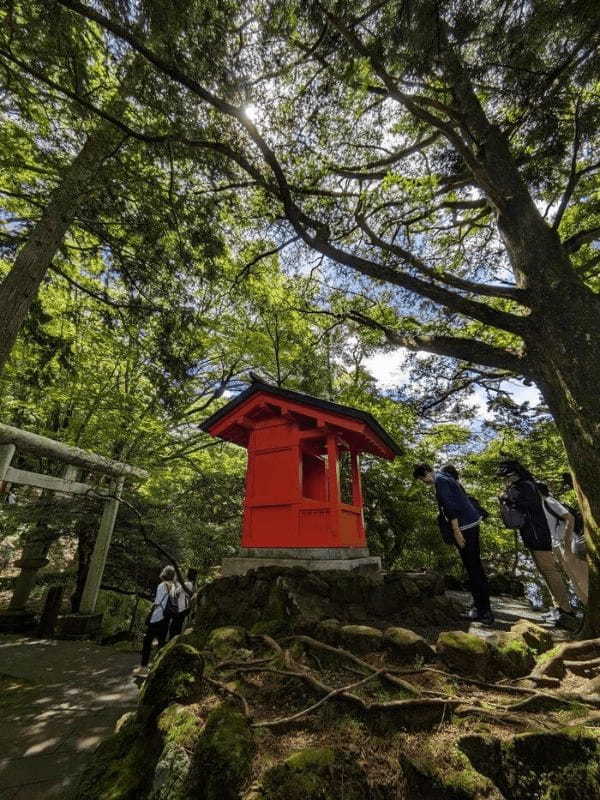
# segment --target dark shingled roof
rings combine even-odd
[[[370,413],[358,409],[287,389],[280,388],[260,381],[254,381],[250,386],[213,414],[199,426],[206,431],[253,395],[260,392],[264,392],[282,398],[343,416],[362,421],[397,455],[402,454],[403,450]]]

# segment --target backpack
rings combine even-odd
[[[523,512],[517,508],[512,499],[507,495],[503,495],[497,498],[499,500],[501,516],[505,527],[511,529],[520,529],[527,523],[527,517]]]
[[[181,591],[181,587],[178,583],[174,582],[167,596],[167,601],[164,610],[164,619],[171,619],[179,614],[179,603],[178,599]]]

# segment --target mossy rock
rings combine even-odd
[[[148,800],[188,800],[187,784],[191,761],[188,751],[180,745],[171,742],[166,744],[161,753],[155,768],[153,781]]]
[[[340,643],[355,653],[366,653],[381,650],[384,644],[383,635],[380,630],[368,626],[358,625],[345,625],[339,629],[339,633]]]
[[[268,770],[262,780],[262,795],[265,800],[341,800],[343,787],[343,800],[363,800],[371,796],[365,773],[356,762],[355,757],[348,753],[328,747],[305,749],[292,754],[282,763]]]
[[[253,732],[245,716],[228,704],[224,704],[210,713],[193,755],[188,786],[189,797],[197,797],[203,800],[238,800],[241,787],[248,780],[256,748]]]
[[[383,633],[385,646],[389,649],[393,660],[407,664],[411,664],[418,660],[429,662],[433,660],[435,656],[433,649],[425,640],[425,639],[414,632],[408,629],[397,627],[390,627]]]
[[[289,623],[285,620],[274,619],[270,620],[265,620],[257,622],[251,627],[250,632],[253,635],[268,635],[272,637],[288,633],[289,631]]]
[[[215,628],[211,631],[206,642],[206,648],[212,651],[219,660],[224,660],[232,658],[241,650],[246,648],[247,640],[247,635],[245,629],[239,626],[227,626]]]
[[[202,676],[204,669],[204,660],[196,648],[176,641],[173,645],[164,649],[156,659],[140,693],[140,708],[141,712],[149,711],[156,715],[172,703],[188,699]]]
[[[405,755],[401,757],[402,770],[407,784],[410,798],[418,798],[424,800],[484,800],[503,800],[502,795],[489,779],[475,770],[464,756],[454,768],[440,768],[439,759],[415,758],[409,758]]]
[[[467,736],[459,741],[460,748],[466,753],[474,767],[489,777],[509,800],[571,800],[577,798],[588,800],[600,800],[600,739],[597,733],[575,727],[549,732],[539,732],[520,734],[503,741],[494,737]]]
[[[440,633],[436,645],[437,655],[451,670],[463,675],[488,678],[493,671],[493,666],[492,662],[493,650],[492,646],[486,641],[477,636],[460,631],[450,631]]]
[[[178,704],[174,704],[167,707],[159,716],[157,722],[157,728],[162,733],[165,744],[173,744],[192,750],[201,732],[200,721],[192,706],[186,706]]]
[[[493,657],[496,665],[503,674],[512,678],[522,677],[530,673],[535,664],[535,658],[534,653],[523,637],[510,632],[496,634],[491,642],[494,649]]]
[[[542,627],[532,622],[522,619],[510,627],[509,635],[513,637],[518,637],[522,638],[534,653],[539,655],[553,648],[554,644],[552,636],[550,632]]]
[[[83,771],[74,787],[67,795],[67,800],[139,800],[146,797],[151,788],[154,770],[162,748],[162,741],[159,734],[142,723],[132,713],[120,721],[119,730],[99,745],[92,757],[87,760]]]

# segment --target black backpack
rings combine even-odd
[[[174,583],[170,591],[168,592],[167,599],[164,609],[164,619],[171,619],[179,614],[179,604],[178,599],[181,588],[178,584]]]

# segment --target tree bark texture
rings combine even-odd
[[[106,157],[115,149],[116,135],[114,129],[102,126],[97,132],[89,136],[78,154],[63,175],[61,180],[32,230],[26,242],[19,251],[12,267],[0,286],[0,371],[4,368],[19,331],[42,282],[73,221],[86,191]]]

